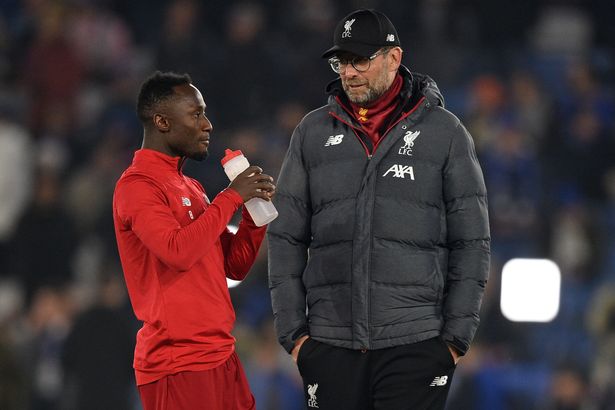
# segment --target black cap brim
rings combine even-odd
[[[350,43],[333,46],[322,54],[322,58],[329,58],[340,52],[346,52],[354,54],[363,57],[367,58],[371,56],[384,46],[377,45],[357,44]]]

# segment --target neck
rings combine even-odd
[[[393,85],[394,82],[397,76],[397,72],[390,72],[388,76],[386,89],[385,93],[389,91]]]
[[[143,140],[141,148],[144,148],[153,150],[158,151],[170,156],[175,157],[179,156],[171,150],[169,146],[163,142],[163,138],[149,134],[148,132],[144,132]]]

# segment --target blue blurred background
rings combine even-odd
[[[615,8],[610,0],[521,0],[500,2],[488,0],[342,1],[324,0],[271,0],[255,2],[174,0],[0,0],[0,410],[139,409],[131,366],[135,332],[139,327],[126,296],[113,233],[111,201],[114,184],[141,142],[142,130],[133,110],[140,82],[155,69],[188,72],[203,93],[214,128],[208,161],[188,164],[186,172],[202,181],[211,198],[228,184],[219,164],[224,148],[240,149],[270,175],[277,175],[294,126],[310,110],[325,103],[324,85],[335,76],[319,54],[331,45],[333,28],[340,18],[358,7],[374,7],[387,14],[398,28],[407,67],[433,76],[443,92],[449,108],[462,119],[474,137],[489,189],[492,235],[492,271],[482,310],[482,323],[471,350],[458,366],[449,401],[449,409],[506,410],[522,409],[615,410],[615,46]],[[298,371],[274,336],[266,275],[266,250],[264,245],[249,278],[231,291],[237,312],[236,343],[260,410],[304,409]],[[512,323],[503,318],[499,306],[501,265],[513,257],[553,258],[562,270],[561,310],[551,323]]]

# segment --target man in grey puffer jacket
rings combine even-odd
[[[308,114],[295,129],[279,178],[275,202],[280,215],[269,227],[269,279],[276,330],[281,344],[296,360],[303,379],[308,409],[443,409],[457,360],[467,351],[480,321],[478,315],[488,274],[490,241],[485,184],[471,137],[456,116],[444,109],[443,99],[433,79],[410,71],[401,64],[402,51],[395,27],[385,15],[373,10],[357,10],[340,21],[334,33],[334,46],[323,54],[340,78],[328,85],[329,104]]]

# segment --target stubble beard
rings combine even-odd
[[[200,162],[206,159],[209,154],[208,150],[205,150],[207,151],[193,153],[193,154],[188,155],[188,158]]]
[[[348,90],[350,88],[346,82],[342,81],[342,85],[345,92],[351,102],[358,105],[363,106],[369,105],[375,101],[383,95],[387,91],[386,80],[383,75],[383,77],[378,78],[376,82],[372,85],[367,84],[367,90],[358,94]]]
[[[189,146],[187,145],[183,147],[179,147],[175,150],[179,156],[185,157],[192,160],[201,162],[206,159],[209,154],[208,148],[203,149],[199,143],[194,146]]]

